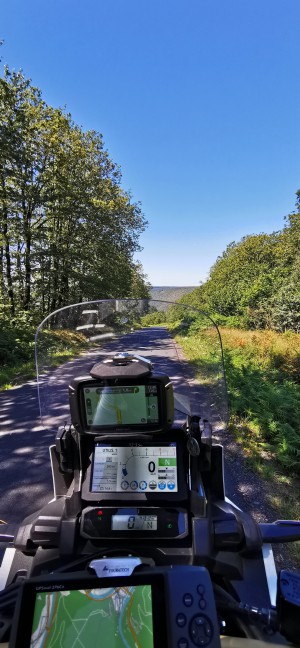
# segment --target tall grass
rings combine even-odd
[[[256,444],[256,448],[272,453],[281,467],[300,475],[300,335],[290,332],[281,334],[273,331],[252,331],[221,328],[227,381],[230,399],[231,425],[239,428],[240,434],[247,443]],[[183,334],[179,334],[178,339],[189,359],[200,368],[199,377],[211,374],[212,336],[215,344],[215,338],[211,328],[206,331],[196,331],[191,328]]]
[[[267,330],[253,331],[221,328],[227,381],[229,390],[230,418],[229,428],[242,448],[245,458],[263,478],[269,480],[271,486],[268,500],[281,518],[300,519],[299,481],[300,468],[300,334],[288,332],[282,334]],[[209,329],[205,332],[197,332],[190,330],[183,333],[177,332],[177,340],[192,363],[200,380],[203,375],[208,375],[211,367],[211,337],[212,333]],[[300,549],[295,545],[292,555],[295,561],[300,564]]]
[[[273,331],[243,331],[228,329],[222,329],[226,371],[230,395],[232,421],[244,426],[244,435],[255,435],[257,441],[274,453],[276,459],[281,466],[300,475],[300,335],[290,332],[281,334]]]

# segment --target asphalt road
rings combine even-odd
[[[68,420],[68,386],[72,377],[88,374],[90,367],[104,356],[109,356],[118,351],[134,351],[152,360],[155,371],[166,373],[173,380],[175,392],[183,394],[190,399],[193,413],[211,420],[221,435],[222,417],[212,408],[211,397],[208,388],[197,383],[180,349],[164,329],[160,327],[132,333],[103,347],[100,354],[98,349],[87,352],[79,358],[69,362],[50,372],[46,380],[41,386],[41,397],[43,408],[43,428],[39,415],[37,389],[35,380],[0,394],[0,519],[10,523],[18,523],[28,515],[42,507],[52,496],[52,482],[48,448],[54,441],[57,427]],[[229,496],[231,490],[229,476],[227,485]]]

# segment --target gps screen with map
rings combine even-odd
[[[101,648],[135,648],[139,646],[146,648],[154,648],[153,633],[152,586],[147,585],[132,585],[94,589],[71,590],[57,591],[41,591],[36,593],[30,648],[41,648],[45,646],[62,646],[66,648],[73,648],[78,645],[82,648],[87,648],[100,645],[99,638],[101,638]]]
[[[172,443],[155,446],[115,446],[96,443],[95,447],[91,483],[91,492],[96,493],[102,492],[113,493],[165,493],[178,492],[177,457],[177,448],[176,443]]]
[[[84,387],[83,391],[85,415],[87,425],[90,429],[109,426],[150,425],[154,425],[159,423],[159,389],[157,384],[153,383],[146,384],[115,386],[90,386]]]

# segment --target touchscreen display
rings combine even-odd
[[[145,492],[163,493],[178,492],[177,459],[176,443],[157,446],[139,446],[133,447],[98,444],[95,445],[91,490],[93,492],[138,493]]]
[[[87,648],[100,645],[98,640],[101,636],[101,648],[133,647],[140,646],[144,648],[153,648],[153,626],[152,593],[151,585],[128,586],[114,588],[110,587],[98,589],[61,591],[53,592],[47,591],[37,592],[35,603],[33,623],[31,634],[30,648],[42,648],[46,646],[62,646],[66,648],[73,648],[78,645],[82,648]]]
[[[106,386],[90,386],[83,389],[86,422],[89,427],[108,426],[137,425],[151,425],[159,423],[159,395],[158,384],[151,383],[144,385]]]

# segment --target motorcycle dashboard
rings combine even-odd
[[[118,446],[95,443],[91,484],[91,492],[109,492],[122,493],[126,492],[131,494],[137,492],[178,492],[177,459],[177,452],[176,443],[144,446]]]
[[[172,441],[159,440],[140,442],[126,442],[119,439],[103,442],[100,437],[96,437],[89,457],[87,469],[84,476],[82,487],[82,496],[85,501],[92,501],[113,500],[118,502],[142,500],[161,501],[181,501],[187,498],[187,479],[188,463],[185,447],[182,438],[174,433]]]

